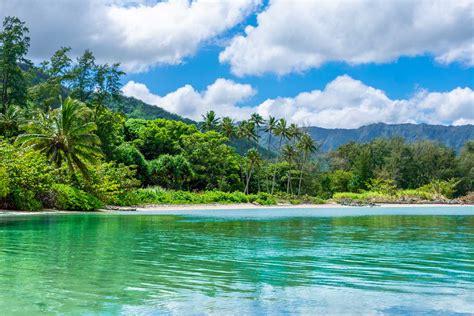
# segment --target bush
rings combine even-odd
[[[101,201],[95,197],[81,190],[75,188],[68,185],[62,184],[56,184],[52,187],[54,203],[54,207],[61,210],[86,211],[90,211],[98,209],[104,206]]]
[[[7,196],[10,191],[10,181],[9,176],[5,168],[1,167],[0,168],[0,198],[3,198]]]
[[[52,185],[57,177],[57,173],[48,163],[45,156],[36,151],[29,149],[20,149],[6,142],[0,140],[0,186],[2,187],[0,195],[0,202],[3,207],[21,210],[37,210],[42,208],[42,203],[39,196],[50,190]]]
[[[217,203],[221,204],[240,203],[247,203],[252,202],[264,205],[271,205],[276,204],[276,199],[267,193],[262,193],[250,195],[246,195],[241,192],[229,192],[215,191],[199,192],[177,191],[168,191],[155,187],[151,187],[149,188],[139,189],[123,194],[120,200],[120,205],[127,206],[134,205],[157,204],[212,204]]]
[[[453,197],[456,190],[457,185],[461,182],[455,179],[451,179],[447,181],[438,180],[434,180],[428,184],[420,188],[419,190],[431,193],[437,198],[440,199],[447,198],[451,198]]]

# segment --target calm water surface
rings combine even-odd
[[[465,208],[300,210],[292,209],[220,211],[176,211],[158,215],[106,215],[96,214],[0,217],[0,315],[33,315],[40,314],[108,315],[124,314],[131,315],[206,314],[226,315],[325,314],[398,315],[474,315],[474,207]]]

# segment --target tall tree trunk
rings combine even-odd
[[[250,180],[252,173],[253,169],[253,165],[251,165],[249,172],[247,174],[246,184],[244,192],[246,194],[248,194]]]
[[[304,167],[306,163],[307,158],[307,154],[305,152],[303,159],[301,167],[299,182],[298,187],[298,195],[301,195],[301,188],[303,176]]]
[[[6,111],[7,107],[8,99],[8,72],[4,74],[2,89],[2,107],[0,110],[5,111]]]
[[[287,194],[291,193],[290,192],[290,188],[291,176],[291,165],[290,163],[287,175]]]
[[[272,134],[273,133],[269,132],[269,135],[267,147],[267,163],[269,163],[271,155],[270,154],[270,150]],[[267,165],[267,169],[265,173],[266,175],[266,181],[267,193],[270,193],[269,175],[270,170],[268,167],[270,167]]]
[[[273,174],[272,185],[271,193],[273,196],[275,186],[276,178],[276,172],[277,170],[275,169]],[[279,147],[278,152],[279,155],[281,151],[281,149],[283,137],[280,137]]]

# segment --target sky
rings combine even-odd
[[[474,124],[474,0],[399,0],[387,1],[365,0],[317,0],[311,1],[269,0],[188,1],[184,0],[157,1],[149,0],[0,0],[0,17],[14,15],[25,21],[30,30],[31,43],[30,58],[37,62],[48,58],[61,46],[71,46],[73,55],[79,55],[86,49],[92,50],[100,62],[120,62],[127,74],[123,79],[123,93],[197,121],[208,111],[213,110],[220,116],[230,116],[240,121],[256,111],[265,117],[270,115],[300,124],[332,128],[354,128],[373,123],[423,123],[449,125]]]

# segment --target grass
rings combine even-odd
[[[261,205],[276,205],[277,203],[304,204],[322,204],[326,202],[318,197],[306,196],[293,196],[284,194],[272,195],[262,192],[255,194],[251,194],[247,195],[241,192],[233,192],[211,191],[199,192],[179,191],[165,190],[159,187],[149,187],[134,190],[121,195],[118,200],[120,206],[137,206],[150,204],[161,205],[199,204],[225,204],[248,203],[253,203]]]
[[[418,189],[412,189],[408,190],[400,190],[396,191],[392,194],[373,191],[367,191],[359,193],[347,192],[340,192],[333,195],[333,200],[340,201],[346,199],[355,201],[374,202],[384,203],[406,201],[410,200],[421,201],[431,201],[435,200],[435,194],[425,191]]]
[[[245,195],[243,192],[232,192],[212,191],[200,192],[178,191],[171,191],[156,187],[151,187],[149,188],[142,188],[127,193],[120,197],[120,205],[128,206],[133,205],[160,204],[222,204],[245,203],[256,203],[262,205],[275,205],[278,201],[272,196],[263,192],[256,194]]]

